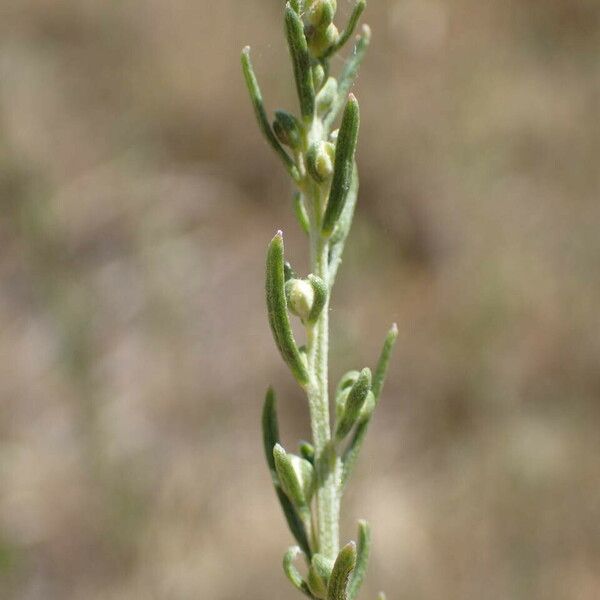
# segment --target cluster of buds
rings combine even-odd
[[[341,500],[380,395],[397,331],[395,325],[388,334],[375,370],[348,371],[341,379],[335,392],[335,424],[330,424],[327,382],[328,307],[332,289],[354,213],[359,184],[355,159],[360,119],[358,100],[350,92],[370,41],[370,29],[364,25],[338,78],[330,74],[330,60],[352,37],[365,6],[365,0],[356,0],[345,29],[341,33],[334,22],[337,8],[337,0],[291,0],[285,5],[284,22],[299,103],[299,115],[281,109],[268,116],[247,47],[242,52],[242,68],[259,127],[295,183],[294,209],[299,225],[311,240],[311,273],[305,277],[298,276],[284,257],[283,233],[279,230],[268,245],[266,267],[266,302],[269,322],[277,349],[299,385],[308,393],[313,441],[300,443],[298,455],[286,451],[280,441],[274,390],[267,391],[262,418],[264,449],[275,490],[288,525],[297,543],[284,555],[283,570],[293,585],[313,600],[355,600],[363,580],[370,552],[370,530],[366,521],[359,521],[358,540],[339,547],[339,517]],[[299,317],[306,337],[306,345],[297,344],[291,318]],[[306,561],[306,576],[302,575],[294,563],[300,556]],[[341,113],[339,128],[333,126]]]

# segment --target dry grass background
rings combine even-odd
[[[256,129],[240,76],[239,50],[249,42],[270,109],[295,106],[280,21],[281,0],[145,0],[1,0],[0,17],[0,596],[3,600],[258,599],[294,597],[279,569],[281,556],[290,541],[271,490],[259,443],[258,418],[265,385],[275,383],[283,409],[283,432],[288,443],[307,432],[306,406],[274,350],[266,322],[262,291],[265,244],[277,227],[286,230],[289,251],[302,268],[304,246],[291,215],[287,180]],[[364,122],[359,149],[363,185],[357,221],[334,299],[332,374],[373,362],[389,322],[397,320],[401,333],[391,378],[345,506],[344,539],[354,535],[355,517],[370,518],[376,546],[364,599],[385,588],[391,600],[597,600],[600,596],[600,69],[600,4],[595,0],[371,0],[367,13],[375,38],[357,87]],[[339,0],[341,15],[349,14],[349,0]]]

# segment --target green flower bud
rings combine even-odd
[[[314,465],[315,450],[313,445],[306,441],[301,441],[299,447],[300,453],[303,458],[309,462]]]
[[[295,149],[301,144],[302,138],[302,126],[295,117],[286,111],[279,110],[275,112],[275,119],[273,123],[273,130],[279,141],[283,144]]]
[[[314,86],[315,90],[321,89],[325,76],[325,71],[322,65],[319,63],[312,67],[313,79]]]
[[[274,462],[278,477],[282,488],[291,501],[298,507],[306,507],[311,501],[315,486],[315,478],[314,469],[310,462],[295,455],[286,453],[285,449],[277,443],[273,449]]]
[[[331,23],[330,24],[321,28],[313,26],[308,26],[306,33],[307,40],[310,50],[314,56],[320,57],[326,54],[327,50],[337,42],[339,38],[339,32],[335,24]]]
[[[323,28],[332,23],[337,7],[336,0],[313,0],[308,8],[306,17],[308,22],[316,28]]]
[[[290,312],[304,320],[310,315],[314,300],[314,290],[310,282],[306,280],[293,278],[286,282],[285,289],[287,302]]]
[[[335,146],[331,143],[322,141],[312,145],[306,155],[308,171],[315,181],[322,183],[328,180],[332,177],[334,169],[335,151]]]

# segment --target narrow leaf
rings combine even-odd
[[[338,80],[338,96],[326,118],[324,120],[324,124],[326,131],[330,130],[332,125],[342,108],[346,97],[350,90],[356,78],[360,65],[366,54],[371,38],[371,29],[366,25],[364,25],[361,35],[358,37],[351,56],[348,60]]]
[[[327,600],[348,600],[347,592],[348,582],[351,574],[355,566],[357,556],[355,542],[351,542],[342,548],[334,564],[328,586],[328,591]]]
[[[298,512],[283,490],[278,486],[276,486],[276,492],[290,531],[306,555],[310,558],[311,554],[311,550],[305,525]]]
[[[300,573],[293,563],[297,557],[303,554],[301,550],[298,546],[293,546],[288,549],[283,558],[283,568],[284,572],[291,583],[295,587],[309,597],[313,598],[307,584],[303,579]]]
[[[285,290],[284,255],[284,249],[282,233],[278,232],[272,240],[268,247],[266,277],[266,298],[269,320],[276,344],[283,358],[299,383],[304,386],[308,383],[309,378],[305,362],[300,353],[294,338],[287,309]]]
[[[395,322],[390,329],[387,335],[376,367],[372,388],[376,401],[379,400],[383,387],[393,349],[398,336],[398,328]]]
[[[371,534],[369,524],[363,520],[359,520],[357,557],[356,566],[351,577],[348,589],[348,600],[353,600],[356,598],[364,579],[368,564],[371,546]]]
[[[312,307],[308,317],[307,322],[311,324],[315,323],[318,319],[327,301],[329,289],[325,282],[319,277],[313,274],[308,275],[308,279],[313,289],[314,297]]]
[[[353,219],[359,188],[359,181],[356,164],[353,166],[353,177],[349,193],[343,210],[340,216],[336,227],[330,239],[329,270],[329,284],[331,288],[334,284],[338,269],[341,262],[346,240],[350,230]]]
[[[305,119],[312,118],[314,111],[315,94],[309,52],[304,30],[304,25],[298,13],[287,3],[285,11],[285,27],[288,45],[292,61],[298,96],[300,103],[301,114]]]
[[[247,45],[242,51],[241,60],[243,72],[255,113],[259,127],[261,131],[269,143],[283,162],[287,170],[294,180],[298,181],[300,178],[297,167],[282,146],[278,140],[270,126],[264,106],[262,95],[250,58],[250,49]]]
[[[275,470],[275,464],[273,454],[273,449],[279,442],[279,434],[275,394],[273,388],[269,387],[266,395],[262,413],[262,423],[263,441],[264,451],[269,468],[273,473]]]
[[[360,414],[371,387],[371,372],[369,368],[364,368],[352,386],[345,403],[344,411],[340,420],[337,424],[335,434],[337,442],[342,440],[350,431],[356,422]]]
[[[352,184],[354,160],[360,120],[359,107],[358,102],[352,93],[350,94],[344,113],[337,141],[336,148],[334,171],[329,198],[323,220],[322,229],[323,234],[327,236],[331,235],[344,208]]]
[[[263,442],[266,459],[270,470],[276,493],[289,528],[292,534],[306,555],[310,557],[311,553],[310,546],[304,524],[296,509],[281,488],[278,479],[275,467],[273,452],[274,446],[279,443],[279,435],[276,402],[276,397],[272,388],[269,388],[266,395],[262,413],[262,420]]]
[[[353,34],[360,18],[366,7],[366,0],[358,0],[354,7],[345,30],[340,36],[336,44],[335,44],[326,52],[325,57],[328,57],[341,49],[347,42]]]
[[[370,422],[370,418],[368,418],[358,424],[350,442],[344,453],[342,461],[342,480],[341,478],[342,489],[346,485],[355,465]],[[373,393],[375,397],[375,406],[379,400],[392,351],[398,335],[397,325],[395,323],[390,329],[386,337],[378,362],[373,381]]]
[[[301,192],[294,193],[293,203],[295,215],[298,222],[301,228],[305,234],[310,235],[310,224],[308,215]]]

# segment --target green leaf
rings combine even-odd
[[[334,45],[326,52],[325,57],[328,57],[341,49],[347,42],[353,34],[360,18],[366,7],[366,0],[358,0],[354,7],[345,30],[340,36],[336,44]]]
[[[266,459],[270,470],[276,493],[289,528],[292,534],[306,555],[311,557],[311,551],[305,526],[296,509],[281,488],[277,476],[273,454],[273,449],[279,442],[279,434],[276,403],[276,397],[272,388],[269,388],[266,395],[262,413],[262,421],[263,443]]]
[[[328,586],[328,591],[327,600],[348,600],[347,592],[348,582],[356,563],[357,554],[356,551],[356,546],[354,542],[350,542],[342,548],[335,562],[330,578]]]
[[[313,598],[307,584],[302,577],[300,573],[293,563],[299,555],[304,554],[298,546],[293,546],[288,549],[283,558],[283,570],[292,585],[309,597]]]
[[[313,289],[314,295],[312,307],[307,320],[308,324],[314,324],[318,319],[327,301],[329,290],[325,282],[319,277],[313,274],[309,274],[308,279]]]
[[[359,523],[357,556],[356,566],[352,574],[348,588],[348,600],[354,600],[358,593],[362,584],[367,568],[369,559],[371,544],[371,534],[369,525],[365,520],[360,520]]]
[[[350,442],[344,453],[342,461],[342,476],[341,481],[342,489],[346,485],[355,465],[370,422],[370,418],[368,418],[358,424]],[[393,324],[387,335],[380,355],[374,377],[372,390],[375,397],[375,406],[379,400],[392,351],[398,334],[397,324]]]
[[[269,244],[267,256],[266,281],[266,300],[269,320],[276,344],[284,360],[299,383],[303,386],[308,383],[309,377],[305,361],[302,357],[294,338],[287,309],[285,289],[284,256],[283,234],[279,231]]]
[[[378,362],[375,372],[372,389],[377,402],[379,400],[385,380],[389,363],[394,346],[398,336],[398,329],[397,324],[394,323],[390,329],[386,337]]]
[[[338,94],[337,99],[332,108],[324,120],[324,126],[326,131],[330,130],[332,125],[343,106],[346,98],[356,78],[360,65],[366,54],[371,38],[371,29],[366,25],[364,25],[361,35],[359,36],[355,45],[351,56],[348,60],[338,80]]]
[[[302,195],[300,192],[294,193],[293,203],[295,215],[300,226],[304,233],[308,235],[310,234],[310,223]]]
[[[359,188],[359,181],[356,164],[353,166],[353,178],[346,202],[335,229],[330,239],[329,268],[329,286],[333,286],[341,260],[345,245],[346,240],[350,230],[353,219]]]
[[[276,407],[276,397],[273,388],[269,387],[266,394],[262,414],[262,427],[264,451],[269,468],[272,472],[275,472],[275,464],[273,456],[273,449],[279,442],[279,434]]]
[[[246,83],[259,127],[261,131],[269,143],[283,162],[287,170],[294,180],[299,181],[300,177],[297,167],[281,145],[271,128],[264,107],[262,95],[250,58],[250,46],[243,49],[241,57],[242,68]]]
[[[336,146],[334,172],[328,201],[322,224],[322,233],[327,236],[331,235],[344,208],[352,184],[354,160],[360,120],[359,105],[354,95],[350,94],[344,112]]]
[[[292,8],[288,1],[285,11],[285,27],[288,45],[292,61],[298,96],[300,103],[300,108],[302,116],[306,119],[312,118],[314,111],[315,94],[311,66],[310,57],[302,20],[296,11]]]
[[[337,424],[335,434],[337,442],[342,440],[350,431],[355,424],[360,414],[371,387],[371,372],[369,368],[364,368],[360,373],[353,385],[346,400],[342,416]]]

